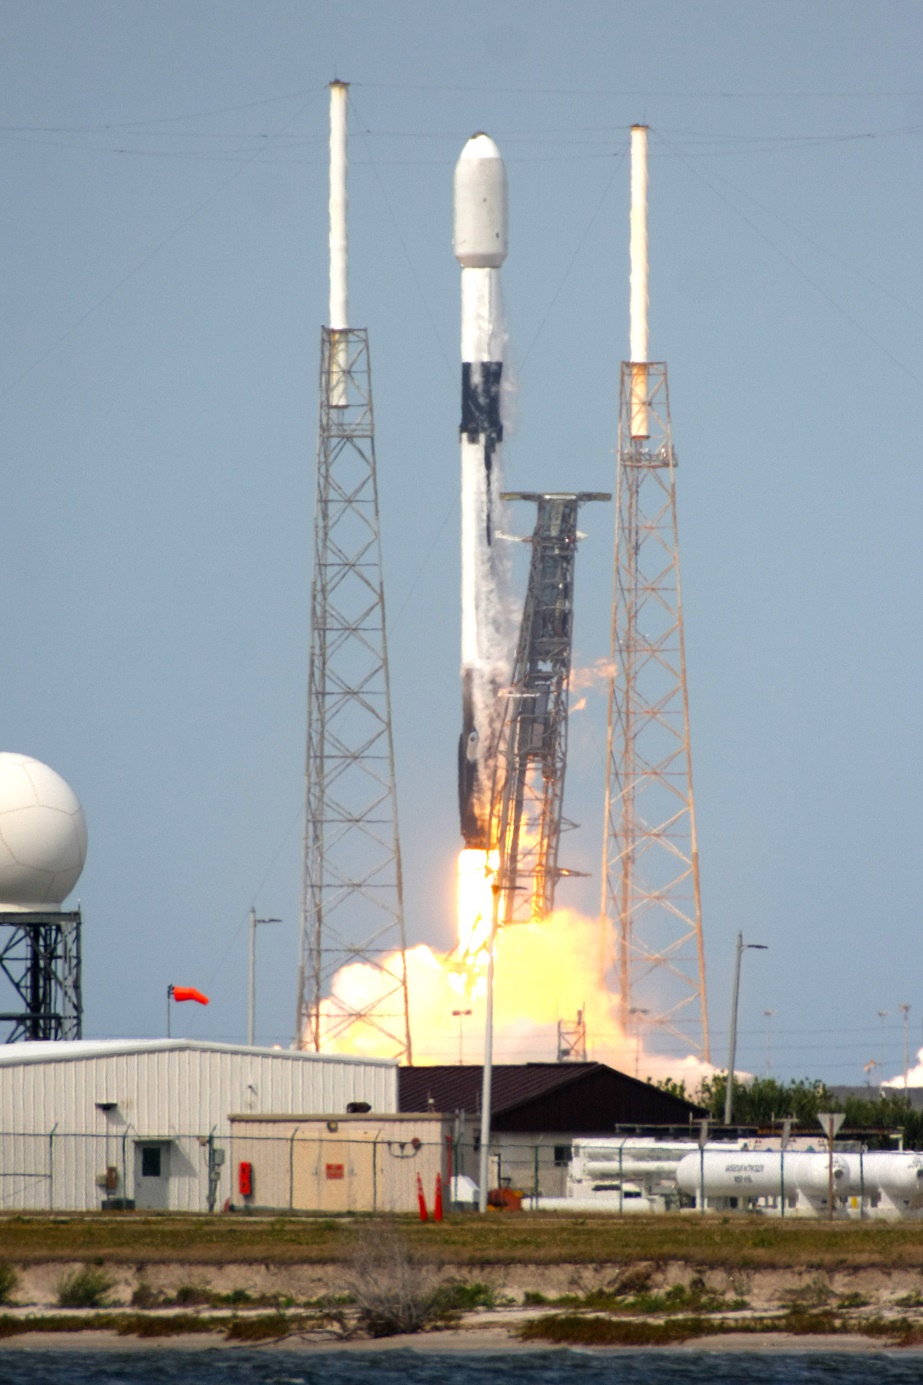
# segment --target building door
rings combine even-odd
[[[169,1178],[170,1142],[137,1141],[135,1147],[135,1204],[138,1209],[156,1210],[169,1208]]]

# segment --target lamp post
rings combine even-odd
[[[772,1069],[772,1020],[775,1013],[775,1009],[766,1009],[763,1013],[767,1023],[766,1029],[767,1037],[767,1046],[766,1069],[767,1075],[771,1073]]]
[[[900,1004],[899,1008],[902,1014],[903,1026],[903,1042],[904,1054],[903,1065],[904,1087],[904,1094],[906,1099],[908,1092],[909,1047],[908,1043],[909,1013],[911,1006],[908,1004]]]
[[[492,1076],[493,1054],[493,1018],[495,951],[498,927],[501,887],[495,875],[491,885],[492,895],[492,916],[488,947],[484,1056],[482,1075],[481,1120],[479,1160],[479,1213],[485,1214],[487,1210],[489,1171],[489,1147],[491,1126]]]
[[[248,1000],[248,1046],[254,1046],[255,1012],[255,949],[256,929],[258,925],[282,923],[279,918],[257,918],[255,908],[251,907],[249,919],[249,977]]]
[[[743,950],[767,950],[767,945],[743,943],[742,932],[738,932],[736,951],[730,1034],[730,1043],[724,1117],[724,1122],[726,1126],[731,1124],[733,1109],[733,1087],[736,1050],[737,1023],[741,958]]]
[[[470,1009],[456,1009],[451,1012],[453,1018],[458,1018],[459,1024],[459,1057],[458,1059],[459,1065],[463,1065],[463,1019],[472,1015],[472,1010]]]

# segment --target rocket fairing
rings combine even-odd
[[[459,803],[462,835],[468,848],[488,849],[490,798],[498,696],[508,652],[504,647],[504,602],[497,554],[494,545],[500,493],[500,446],[503,436],[501,391],[505,334],[498,272],[507,255],[507,185],[505,168],[496,145],[485,133],[476,133],[466,144],[455,168],[454,253],[461,266],[461,346],[462,646],[463,727],[459,745]]]

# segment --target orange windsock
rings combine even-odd
[[[198,990],[192,987],[172,986],[170,992],[173,999],[178,1002],[193,1001],[203,1005],[209,1005],[209,998]]]

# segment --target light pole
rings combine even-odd
[[[493,1044],[493,1018],[495,951],[498,927],[501,887],[495,875],[491,885],[492,895],[492,916],[488,947],[484,1057],[482,1075],[481,1120],[479,1162],[479,1214],[487,1213],[487,1204],[489,1173],[489,1148],[491,1123]]]
[[[766,1009],[763,1013],[767,1021],[767,1048],[766,1069],[767,1075],[771,1073],[772,1069],[772,1020],[775,1013],[775,1009]]]
[[[471,1009],[454,1009],[451,1013],[454,1018],[458,1018],[459,1022],[459,1057],[458,1059],[459,1065],[463,1065],[463,1018],[471,1016],[473,1012]]]
[[[906,1099],[908,1092],[908,1079],[909,1057],[908,1037],[909,1021],[909,1013],[911,1006],[908,1004],[900,1004],[899,1008],[902,1014],[903,1020],[903,1034],[904,1056],[903,1068],[904,1078],[904,1093]]]
[[[767,945],[743,943],[742,932],[738,932],[736,951],[730,1034],[730,1043],[724,1117],[724,1122],[726,1126],[731,1124],[733,1108],[733,1089],[736,1048],[737,1022],[741,957],[744,950],[767,950]]]
[[[249,919],[249,977],[248,1000],[248,1046],[254,1046],[255,1014],[255,949],[256,929],[258,925],[282,923],[279,918],[257,918],[255,908],[251,907]]]

